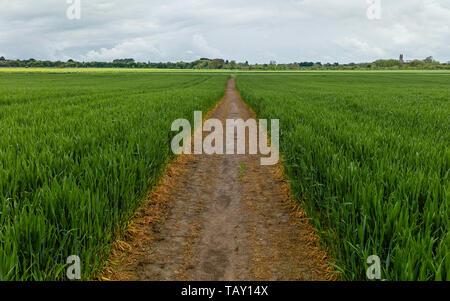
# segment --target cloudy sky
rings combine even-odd
[[[339,62],[343,63],[372,61],[379,58],[397,58],[400,53],[404,53],[406,59],[424,58],[430,55],[442,62],[450,61],[450,0],[213,0],[81,0],[81,19],[69,19],[66,14],[72,0],[0,0],[0,55],[7,58],[65,60],[70,58],[82,61],[110,61],[117,58],[132,57],[139,61],[191,61],[202,57],[219,58],[256,63],[268,63],[271,59],[281,63],[304,61]],[[381,16],[373,8],[373,1],[380,1]]]

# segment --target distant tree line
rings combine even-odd
[[[450,62],[442,63],[436,61],[431,57],[421,60],[416,60],[405,62],[395,59],[379,60],[369,63],[350,63],[346,64],[332,63],[323,64],[320,62],[297,62],[286,64],[277,64],[274,60],[267,64],[249,64],[248,61],[244,62],[238,62],[231,60],[201,58],[192,62],[141,62],[136,62],[133,58],[117,59],[112,62],[79,62],[71,59],[66,62],[60,61],[37,60],[33,59],[23,60],[10,60],[0,56],[0,67],[45,68],[143,68],[166,69],[217,69],[240,70],[263,70],[272,71],[281,70],[400,70],[404,69],[409,70],[450,70]]]

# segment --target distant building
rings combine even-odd
[[[401,64],[406,64],[412,62],[412,60],[404,60],[404,55],[402,54],[400,54],[399,60]]]

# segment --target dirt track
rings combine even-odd
[[[114,246],[111,258],[115,263],[107,267],[103,277],[113,280],[327,280],[333,279],[326,257],[326,252],[319,247],[317,238],[304,213],[291,199],[288,185],[285,180],[280,165],[270,166],[260,166],[260,155],[182,155],[169,166],[160,184],[150,193],[148,202],[137,213],[126,236]],[[227,119],[246,119],[255,117],[242,101],[235,87],[234,79],[230,79],[224,98],[207,118]]]

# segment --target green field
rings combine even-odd
[[[389,280],[450,280],[450,72],[364,72],[233,72],[243,99],[262,118],[280,119],[280,145],[284,164],[296,197],[305,207],[343,279],[364,280],[368,255],[378,255],[383,263],[382,277]],[[217,103],[223,95],[230,72],[216,72],[101,70],[0,69],[0,280],[65,280],[65,260],[70,255],[79,255],[83,263],[83,279],[90,279],[104,262],[115,234],[125,225],[156,181],[170,158],[171,123],[178,118],[193,119],[194,110],[206,111]]]
[[[343,279],[365,279],[366,258],[371,255],[379,255],[382,263],[382,278],[390,280],[450,280],[450,74],[414,73],[311,73],[292,75],[237,75],[237,85],[243,98],[255,111],[259,118],[280,118],[281,131],[280,146],[287,172],[296,195],[306,208],[322,235],[323,240],[336,261],[336,269],[342,272]]]
[[[38,280],[65,279],[65,260],[70,255],[79,255],[83,264],[83,279],[89,279],[102,263],[102,258],[108,254],[108,245],[117,229],[127,221],[141,202],[148,189],[152,187],[170,157],[170,125],[177,118],[193,119],[193,110],[206,110],[214,106],[224,93],[227,75],[190,74],[170,74],[123,72],[90,72],[63,74],[8,72],[0,72],[0,280]]]

